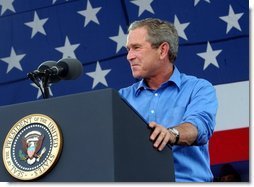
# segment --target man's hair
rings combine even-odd
[[[164,42],[166,42],[169,44],[170,48],[168,55],[169,59],[172,63],[174,62],[177,56],[178,50],[178,36],[177,31],[173,24],[169,22],[154,18],[146,18],[146,19],[135,21],[129,26],[128,31],[129,31],[133,30],[137,28],[144,27],[147,29],[148,35],[147,41],[151,43],[152,47],[157,48]]]

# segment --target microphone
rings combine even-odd
[[[40,89],[42,93],[44,99],[48,98],[49,96],[49,88],[48,88],[50,83],[55,83],[61,80],[70,80],[77,79],[83,72],[83,67],[79,60],[72,58],[63,58],[57,62],[53,61],[46,61],[39,65],[37,69],[27,74],[27,77],[35,83]],[[39,82],[40,80],[42,83],[42,87]],[[42,88],[43,85],[43,90]]]
[[[72,58],[64,58],[60,60],[56,63],[56,64],[49,68],[47,68],[43,71],[48,74],[51,79],[56,80],[54,79],[72,80],[77,79],[83,72],[83,67],[79,60]]]
[[[53,61],[46,61],[39,65],[37,69],[32,72],[28,73],[27,76],[32,80],[34,80],[38,78],[42,79],[46,77],[48,78],[48,83],[55,83],[61,80],[73,80],[78,78],[83,72],[83,67],[79,60],[72,58],[63,58],[57,62]]]
[[[34,71],[44,72],[45,70],[50,68],[56,65],[58,63],[55,61],[46,61],[44,62],[38,66],[37,70]]]
[[[45,75],[47,74],[45,74],[47,70],[55,66],[56,66],[57,62],[55,61],[46,61],[44,62],[38,66],[37,70],[34,70],[39,72],[38,75],[40,78],[44,77],[45,79]],[[55,83],[60,81],[61,79],[59,77],[53,76],[49,76],[48,79],[48,83]]]
[[[28,78],[30,78],[38,87],[39,83],[37,79],[39,78],[41,79],[45,77],[45,72],[48,68],[49,69],[57,64],[57,62],[55,61],[47,61],[43,62],[43,63],[39,65],[37,69],[27,74]],[[60,81],[60,78],[56,77],[49,77],[49,78],[48,82],[50,83],[54,83]]]

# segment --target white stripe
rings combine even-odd
[[[216,126],[215,131],[234,129],[246,127],[249,127],[249,106],[250,108],[249,99],[249,81],[245,81],[243,82],[239,82],[227,84],[217,85],[215,87],[217,94],[219,104],[216,122]]]

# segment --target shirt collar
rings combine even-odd
[[[136,96],[138,96],[142,90],[147,89],[148,89],[148,88],[143,78],[141,81],[139,81],[138,85],[135,92]]]
[[[167,85],[172,85],[173,82],[180,90],[181,80],[181,78],[180,73],[177,67],[175,65],[174,67],[173,74],[172,74],[167,82],[163,83],[163,84],[167,83]],[[149,88],[146,84],[143,78],[140,82],[139,80],[139,82],[135,92],[136,96],[140,94],[141,91],[145,89],[149,89]]]
[[[174,69],[173,73],[168,81],[168,82],[172,82],[176,84],[175,85],[180,89],[181,81],[181,75],[177,67],[175,66],[174,65]]]

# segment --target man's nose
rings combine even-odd
[[[129,61],[135,58],[135,56],[132,50],[130,49],[128,52],[127,56],[127,60],[129,60]]]

